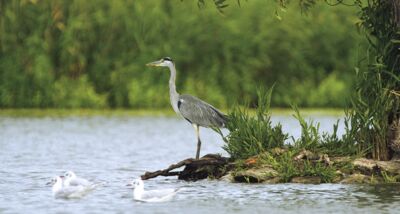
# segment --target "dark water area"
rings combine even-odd
[[[160,203],[146,203],[133,201],[132,190],[125,187],[129,181],[145,172],[165,168],[171,164],[186,158],[195,156],[196,144],[194,129],[185,121],[174,117],[149,117],[119,116],[105,117],[101,116],[79,117],[14,117],[0,116],[0,213],[98,213],[102,212],[121,213],[273,213],[400,213],[400,185],[354,185],[332,184],[309,185],[297,184],[242,184],[211,180],[192,182],[179,181],[174,177],[153,179],[145,182],[146,188],[153,189],[174,187],[182,189],[172,201]],[[50,187],[45,185],[54,175],[60,174],[67,170],[74,170],[78,175],[93,181],[103,181],[107,184],[81,199],[67,200],[53,198]],[[215,153],[228,154],[222,149],[223,141],[211,130],[201,129],[201,134],[203,142],[201,154]],[[296,137],[300,136],[300,126],[291,116],[274,116],[272,121],[283,123],[284,130]],[[338,116],[318,116],[313,119],[320,122],[322,131],[330,131]],[[343,134],[343,125],[339,131]]]

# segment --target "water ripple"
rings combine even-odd
[[[175,178],[157,178],[146,182],[147,188],[183,188],[176,198],[169,202],[158,204],[136,202],[132,200],[132,190],[124,187],[130,180],[148,171],[164,168],[172,163],[188,157],[193,157],[195,153],[195,137],[191,126],[184,121],[177,118],[149,117],[75,117],[53,118],[16,118],[0,117],[0,155],[1,159],[0,172],[0,213],[24,213],[28,210],[33,213],[41,212],[58,213],[96,213],[103,212],[122,213],[134,211],[140,213],[205,213],[218,211],[220,213],[287,213],[299,212],[316,213],[338,213],[393,212],[400,207],[400,185],[351,185],[331,184],[313,185],[291,184],[264,185],[258,184],[242,184],[205,180],[197,182],[188,182],[180,181]],[[73,170],[78,174],[90,180],[107,182],[105,186],[80,200],[63,200],[53,199],[49,187],[44,184],[54,175],[62,173],[66,170]],[[217,135],[211,131],[202,129],[203,148],[202,153],[219,153],[226,154],[221,148],[222,142]],[[284,126],[285,130],[295,135],[300,132],[300,126],[290,117],[280,116],[273,118],[274,122],[281,122]],[[329,130],[332,123],[336,121],[337,117],[319,117],[322,129]]]

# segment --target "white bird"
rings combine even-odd
[[[130,183],[126,186],[132,186],[134,190],[133,191],[133,196],[134,200],[145,202],[163,202],[171,200],[176,194],[179,190],[180,189],[175,189],[171,188],[154,190],[149,190],[145,191],[144,188],[144,182],[140,179],[135,179]]]
[[[46,184],[51,184],[52,186],[52,192],[54,197],[57,198],[71,199],[72,198],[80,198],[84,196],[92,190],[95,188],[92,186],[84,186],[80,185],[72,186],[65,186],[63,176],[55,176],[51,181]]]
[[[64,185],[67,186],[89,186],[93,185],[93,183],[83,178],[77,177],[76,174],[72,171],[68,171],[64,173]]]

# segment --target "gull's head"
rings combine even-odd
[[[64,176],[56,176],[54,177],[50,180],[50,181],[45,184],[48,185],[53,185],[57,183],[62,182],[62,178],[63,180]]]
[[[72,171],[68,171],[64,173],[64,177],[68,179],[72,179],[76,178],[76,174]]]
[[[134,189],[141,187],[143,188],[144,187],[144,183],[142,179],[139,178],[132,181],[132,182],[127,185],[128,186],[133,188]]]
[[[165,57],[161,59],[157,61],[156,61],[146,64],[147,66],[154,67],[169,67],[173,65],[173,62],[171,58],[169,57]]]

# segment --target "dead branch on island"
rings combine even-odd
[[[178,176],[178,179],[182,180],[193,181],[204,179],[208,177],[219,178],[226,174],[229,170],[228,171],[230,160],[229,162],[229,158],[223,157],[220,155],[212,154],[208,154],[197,160],[192,158],[186,159],[179,162],[175,164],[170,165],[169,167],[165,169],[152,172],[147,172],[141,176],[142,180],[146,180],[160,176]],[[181,171],[172,171],[184,166],[186,167]]]

